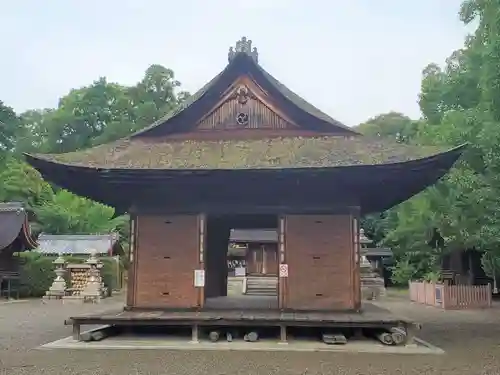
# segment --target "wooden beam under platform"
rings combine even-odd
[[[394,327],[402,327],[408,330],[419,326],[414,321],[394,315],[390,311],[366,302],[361,312],[336,312],[322,311],[308,312],[304,311],[284,312],[277,310],[248,311],[242,310],[210,310],[190,311],[169,309],[171,310],[140,310],[134,309],[130,311],[125,310],[114,313],[105,313],[94,315],[84,315],[72,317],[64,322],[65,324],[79,327],[83,325],[145,326],[217,326],[221,327],[244,326],[281,327],[279,326],[298,327],[345,328],[361,329],[366,328],[389,330]]]

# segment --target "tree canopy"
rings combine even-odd
[[[73,233],[77,234],[92,233],[105,233],[116,230],[127,232],[127,216],[115,217],[114,209],[78,196],[45,182],[37,172],[22,160],[22,152],[56,153],[72,151],[112,141],[128,135],[150,124],[178,106],[190,94],[178,90],[181,84],[175,79],[173,71],[160,65],[151,65],[145,72],[144,76],[135,86],[126,86],[110,82],[104,77],[99,78],[90,85],[72,90],[60,99],[57,108],[28,110],[20,115],[0,101],[0,197],[0,201],[22,201],[28,210],[37,230],[53,234]]]
[[[394,249],[401,268],[412,267],[413,276],[435,273],[442,255],[455,250],[475,249],[484,252],[483,264],[490,263],[484,267],[490,275],[499,271],[493,266],[495,262],[500,264],[500,202],[497,197],[500,193],[500,86],[500,0],[470,0],[463,3],[459,15],[465,24],[476,22],[478,26],[474,34],[467,37],[462,48],[452,53],[443,66],[433,63],[423,69],[421,91],[419,98],[422,120],[412,121],[400,115],[392,114],[382,115],[359,126],[364,133],[374,132],[380,136],[393,137],[401,133],[406,141],[418,144],[436,144],[453,146],[468,143],[469,147],[460,162],[441,182],[380,216],[365,218],[370,233]]]

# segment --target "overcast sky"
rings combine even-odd
[[[149,65],[157,63],[173,69],[184,90],[194,92],[226,66],[228,48],[244,35],[252,39],[259,52],[259,61],[264,68],[300,95],[335,118],[351,126],[383,112],[395,110],[416,118],[420,116],[417,100],[423,66],[431,62],[443,63],[452,51],[462,46],[466,32],[457,15],[461,0],[183,0],[179,1],[159,0],[16,0],[0,0],[0,30],[2,37],[2,55],[0,61],[0,100],[20,111],[33,108],[55,107],[59,98],[73,88],[89,84],[100,76],[124,84],[135,84]]]

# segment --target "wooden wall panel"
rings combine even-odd
[[[191,308],[199,306],[199,290],[194,285],[194,271],[200,267],[199,237],[199,215],[161,215],[149,216],[139,215],[136,223],[137,239],[135,252],[136,272],[135,307]]]
[[[289,269],[287,278],[282,280],[287,283],[286,291],[285,308],[301,310],[352,310],[356,308],[355,293],[356,287],[353,283],[353,272],[354,248],[352,230],[352,219],[350,215],[288,215],[286,219],[285,239],[286,259]]]

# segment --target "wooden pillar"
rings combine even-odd
[[[73,340],[78,341],[80,341],[81,337],[80,337],[81,335],[80,330],[81,330],[79,322],[78,324],[74,322],[73,321],[72,330],[73,336]]]
[[[262,256],[262,274],[266,275],[268,272],[267,252],[266,249],[265,245],[260,245],[260,247],[259,251],[261,252]]]
[[[354,308],[357,310],[361,309],[361,295],[360,262],[360,254],[359,221],[357,215],[351,215],[352,228],[351,232],[352,238],[352,273],[351,271],[352,279],[352,295]]]
[[[192,327],[192,334],[191,343],[195,344],[198,343],[199,343],[199,327],[197,324],[193,324]]]
[[[205,283],[203,287],[199,287],[198,292],[198,306],[203,307],[205,300],[205,292],[207,271],[205,265],[205,251],[206,245],[205,247],[206,239],[206,217],[203,213],[198,216],[198,222],[199,244],[199,270],[203,270],[205,274]]]
[[[217,262],[218,266],[217,268],[219,285],[219,296],[227,296],[228,269],[227,264],[227,256],[228,240],[221,239],[217,254],[218,256]],[[229,239],[229,236],[226,238]]]
[[[217,296],[217,277],[216,279],[217,266],[215,260],[214,252],[216,248],[213,240],[214,233],[216,229],[211,218],[207,218],[205,228],[206,226],[205,247],[204,261],[205,269],[205,285],[204,292],[205,298],[211,298]]]
[[[216,255],[217,253],[217,266],[216,273],[217,271],[218,289],[218,296],[227,296],[228,269],[227,262],[227,256],[230,234],[230,228],[224,220],[223,222],[218,225],[218,231],[216,241],[217,245]]]
[[[286,223],[286,218],[280,215],[278,225],[278,287],[278,304],[280,309],[286,309],[287,305],[286,301],[287,297],[287,278],[282,275],[280,271],[281,265],[286,265],[286,251],[285,247]]]
[[[136,215],[132,214],[130,217],[130,224],[129,255],[129,266],[127,272],[127,292],[126,305],[129,307],[134,306],[136,302],[135,297],[136,290],[137,272],[137,251],[136,251],[138,219]]]
[[[227,275],[228,271],[227,266],[227,254],[230,232],[230,228],[221,220],[208,218],[206,224],[206,245],[205,258],[206,280],[205,295],[207,298],[227,295]]]
[[[280,327],[280,344],[288,344],[287,337],[287,327],[285,324],[281,324]]]

